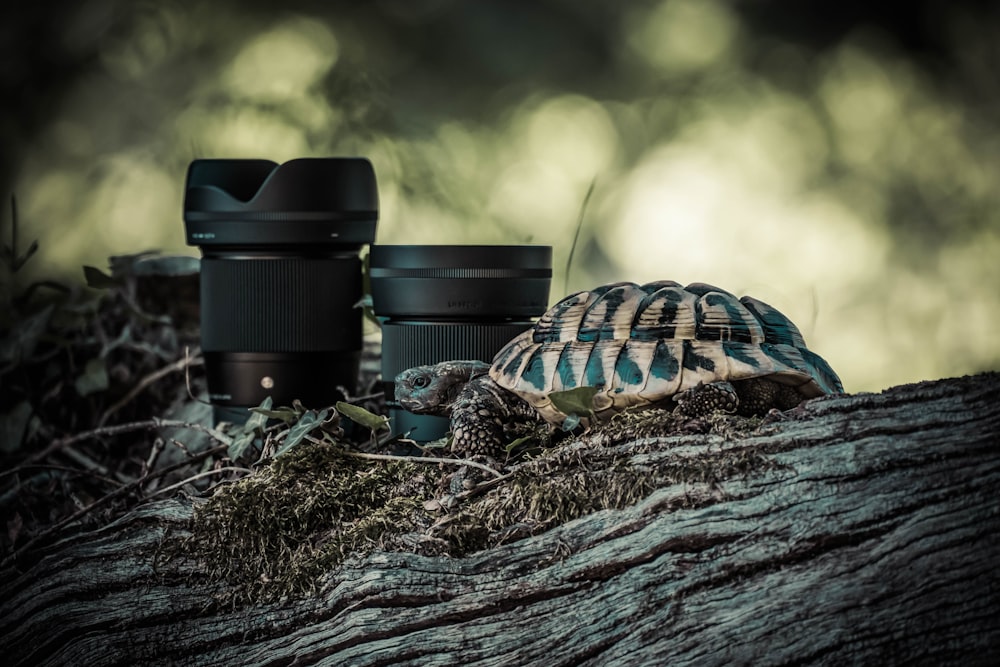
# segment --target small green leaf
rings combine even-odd
[[[227,450],[228,457],[234,461],[238,460],[255,441],[266,425],[268,417],[265,413],[271,410],[272,398],[268,395],[258,407],[250,408],[251,414],[243,425],[241,434],[234,438]]]
[[[275,459],[276,458],[300,443],[309,433],[315,429],[320,427],[330,414],[330,410],[328,408],[318,412],[310,410],[304,413],[299,420],[287,433],[282,443],[277,449],[274,454]]]
[[[266,396],[258,407],[250,408],[251,415],[245,423],[243,429],[243,433],[254,433],[259,430],[263,430],[266,424],[268,417],[266,413],[270,411],[272,404],[272,397]]]
[[[108,389],[109,385],[109,379],[104,360],[100,358],[96,358],[88,361],[82,374],[76,378],[74,385],[77,392],[80,396],[85,396]]]
[[[582,386],[569,390],[550,393],[549,398],[555,407],[566,415],[574,415],[580,418],[592,416],[593,412],[593,398],[600,391],[598,387]]]
[[[517,438],[511,442],[505,447],[505,451],[509,454],[517,447],[529,441],[533,440],[533,436],[530,435]]]
[[[255,440],[256,435],[253,431],[248,433],[244,433],[233,439],[227,449],[227,456],[233,461],[237,461]]]
[[[96,267],[84,265],[83,269],[86,282],[89,287],[97,289],[109,289],[117,286],[121,283]]]
[[[389,421],[386,417],[372,413],[364,408],[341,401],[336,404],[337,411],[352,421],[376,433],[380,431],[389,429]]]

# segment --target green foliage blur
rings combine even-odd
[[[1000,188],[1000,146],[998,16],[978,3],[917,2],[900,10],[899,22],[924,27],[920,44],[893,32],[892,16],[850,17],[824,33],[825,15],[810,20],[804,3],[649,0],[629,2],[402,0],[267,3],[203,2],[128,3],[106,0],[77,3],[48,34],[48,49],[74,67],[46,99],[35,96],[30,132],[9,121],[0,127],[8,147],[10,190],[18,195],[24,234],[40,241],[35,271],[78,275],[79,266],[151,248],[196,255],[184,245],[181,206],[185,168],[196,157],[259,157],[282,161],[300,156],[363,155],[375,164],[381,196],[380,243],[537,243],[554,245],[556,268],[565,265],[587,188],[595,182],[569,276],[557,270],[551,297],[615,280],[707,282],[768,301],[798,322],[810,347],[828,359],[850,391],[1000,368]]]

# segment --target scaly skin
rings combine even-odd
[[[487,374],[489,365],[476,361],[455,361],[411,368],[397,376],[395,394],[402,407],[414,413],[450,417],[454,452],[464,457],[483,456],[503,461],[506,446],[523,432],[526,424],[536,424],[542,421],[540,415],[526,401],[496,384]],[[733,382],[721,381],[696,386],[672,397],[676,403],[675,412],[690,418],[705,416],[717,411],[747,416],[762,415],[772,408],[784,410],[797,406],[803,399],[794,389],[763,377]]]
[[[804,399],[794,389],[766,378],[754,378],[735,382],[719,381],[706,384],[701,384],[672,396],[677,405],[674,411],[687,417],[702,417],[716,411],[744,416],[764,415],[771,409],[787,410],[797,406]]]
[[[451,416],[453,443],[452,450],[466,457],[480,455],[487,456],[497,460],[503,460],[506,446],[523,432],[525,424],[542,422],[540,415],[524,400],[499,386],[488,376],[481,376],[470,381],[454,403]]]
[[[764,415],[773,408],[783,411],[796,407],[805,399],[794,388],[765,378],[754,378],[732,383],[739,398],[737,413],[744,416]]]
[[[496,384],[487,374],[490,365],[476,361],[453,361],[408,369],[395,378],[395,397],[403,408],[414,413],[451,417],[452,451],[464,457],[482,455],[497,460],[503,460],[505,447],[523,431],[525,424],[542,422],[541,417],[527,402]]]

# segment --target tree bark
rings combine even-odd
[[[191,517],[191,502],[177,499],[146,505],[99,531],[71,536],[48,548],[29,570],[0,572],[0,653],[7,664],[131,665],[135,664],[292,665],[467,664],[471,665],[830,664],[996,664],[1000,651],[1000,373],[895,387],[882,393],[821,398],[746,437],[671,435],[669,454],[682,462],[719,448],[756,455],[753,469],[735,478],[666,486],[628,508],[593,513],[537,535],[457,559],[382,552],[352,558],[331,574],[318,595],[302,600],[226,608],[215,602],[213,584],[180,577],[176,571],[158,571],[156,552],[165,535],[184,537]],[[642,464],[644,440],[616,444]]]

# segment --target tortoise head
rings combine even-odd
[[[395,399],[405,410],[418,414],[449,416],[454,402],[468,382],[472,379],[486,374],[491,366],[483,362],[462,360],[415,367],[406,370],[395,377]]]

